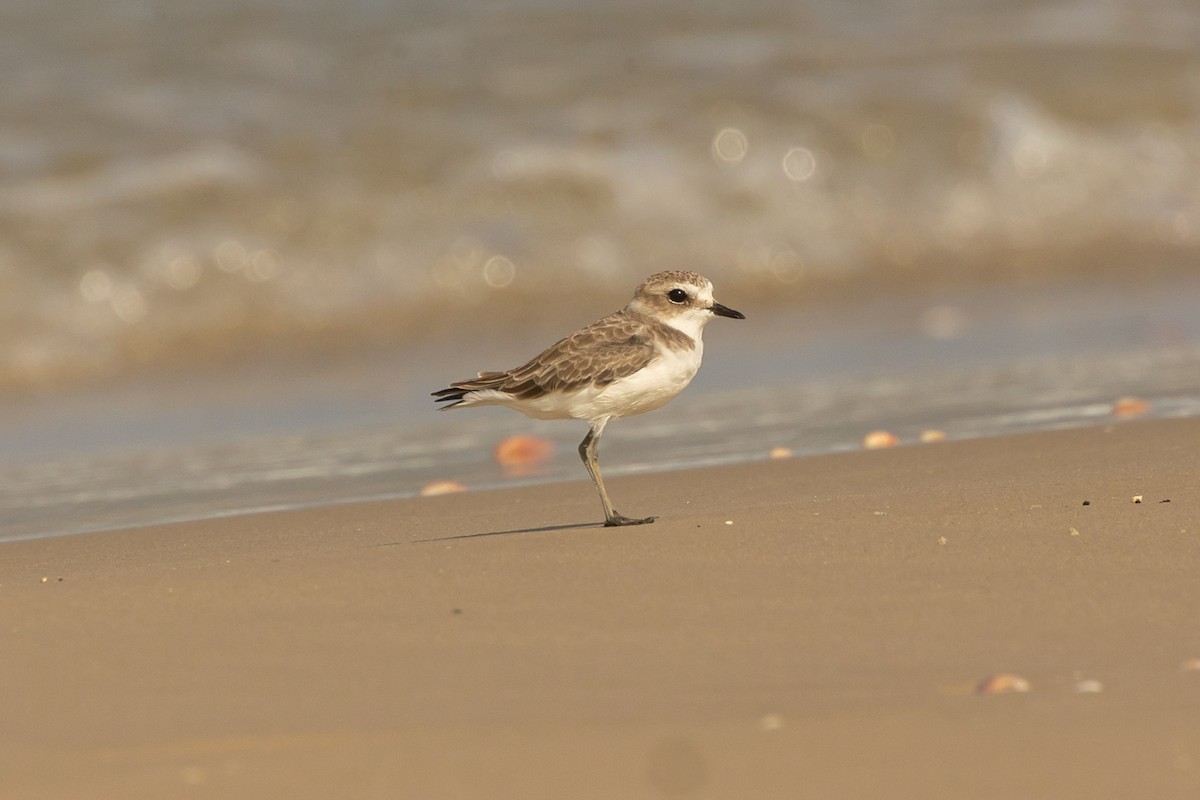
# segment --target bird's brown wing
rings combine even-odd
[[[555,391],[568,391],[589,384],[604,386],[638,371],[651,362],[656,352],[652,337],[646,329],[644,320],[637,319],[624,311],[619,311],[592,324],[557,342],[522,366],[502,372],[482,372],[474,379],[453,383],[449,388],[433,393],[440,400],[461,400],[465,393],[483,389],[491,389],[504,392],[518,398],[528,398]]]

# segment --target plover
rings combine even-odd
[[[610,502],[600,474],[596,451],[600,437],[609,420],[649,412],[664,405],[687,386],[702,363],[702,330],[714,315],[744,320],[744,315],[714,301],[712,282],[692,271],[665,271],[650,276],[636,290],[628,306],[568,336],[518,368],[500,372],[480,372],[477,378],[458,382],[431,394],[440,402],[450,402],[441,409],[489,405],[507,406],[536,419],[581,419],[591,425],[577,450],[598,492],[608,527],[652,523],[657,517],[631,518],[619,514]]]

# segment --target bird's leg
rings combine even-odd
[[[596,452],[600,436],[609,418],[604,417],[591,423],[589,431],[581,443],[578,449],[581,458],[598,491],[606,518],[605,525],[610,526],[639,525],[653,522],[657,518],[653,516],[645,518],[628,518],[615,511],[609,499],[600,474],[598,461]]]

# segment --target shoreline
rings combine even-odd
[[[431,497],[346,504],[0,544],[0,596],[9,612],[0,694],[9,720],[0,736],[0,788],[6,796],[115,798],[215,791],[226,797],[643,797],[811,796],[978,797],[1190,797],[1200,790],[1200,671],[1181,668],[1200,656],[1194,609],[1200,606],[1200,484],[1194,452],[1200,418],[1158,420],[612,478],[608,490],[625,513],[661,515],[653,525],[605,530],[586,480]],[[1017,673],[1032,685],[1028,693],[984,696],[974,687],[995,673]]]
[[[699,459],[751,458],[782,446],[804,455],[854,449],[867,432],[882,426],[909,442],[925,429],[943,430],[949,439],[1107,421],[1115,400],[1133,394],[1149,403],[1154,416],[1200,415],[1195,377],[1200,369],[1200,326],[1194,313],[1197,281],[1184,284],[1045,286],[942,291],[928,297],[867,294],[849,306],[755,313],[752,326],[723,326],[691,388],[662,412],[622,421],[606,434],[606,474],[658,472]],[[549,438],[558,452],[542,466],[553,478],[581,479],[576,447],[586,428],[526,419],[508,411],[434,415],[429,389],[452,377],[516,361],[543,347],[553,334],[530,329],[515,341],[493,337],[469,346],[438,340],[412,352],[405,370],[395,370],[396,352],[383,347],[337,365],[282,358],[241,367],[216,381],[201,368],[110,386],[105,391],[48,396],[5,407],[0,435],[6,446],[0,473],[0,536],[122,528],[129,525],[207,517],[214,510],[302,507],[334,499],[397,497],[440,479],[479,488],[506,480],[490,453],[499,439],[516,433]]]

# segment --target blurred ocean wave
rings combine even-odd
[[[440,320],[499,305],[534,325],[551,297],[564,315],[592,307],[588,294],[621,295],[653,269],[687,266],[711,275],[725,297],[752,295],[790,304],[820,286],[880,280],[932,287],[946,281],[1013,280],[1113,271],[1136,278],[1151,269],[1194,265],[1200,234],[1200,9],[1194,2],[915,2],[598,3],[573,0],[504,3],[258,0],[188,4],[172,0],[35,3],[0,3],[0,247],[0,391],[40,389],[65,381],[119,378],[135,368],[186,367],[268,348],[306,350],[337,342],[417,345]]]

